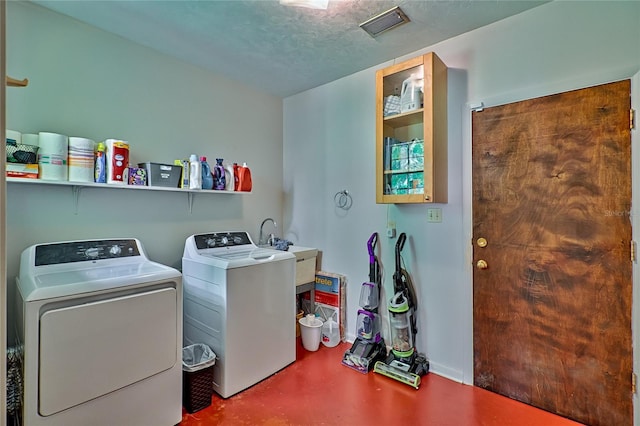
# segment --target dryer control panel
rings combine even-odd
[[[115,239],[113,240],[94,240],[67,242],[38,245],[35,250],[35,266],[49,265],[87,261],[128,257],[141,255],[136,239]]]

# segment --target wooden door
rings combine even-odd
[[[631,303],[632,299],[631,224],[630,80],[489,108],[472,114],[473,144],[474,382],[478,386],[590,425],[632,425],[632,368]]]

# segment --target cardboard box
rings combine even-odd
[[[346,276],[334,273],[323,271],[317,271],[315,278],[315,312],[324,322],[333,316],[334,320],[338,323],[340,331],[340,337],[341,341],[345,341],[345,323],[346,317],[345,313],[346,307]]]
[[[138,185],[145,186],[147,181],[146,176],[146,171],[144,168],[134,167],[128,167],[128,185]]]
[[[6,176],[9,177],[21,178],[38,179],[39,168],[37,164],[6,163]]]

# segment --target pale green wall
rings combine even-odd
[[[257,230],[261,220],[270,215],[280,223],[282,214],[282,100],[189,65],[35,5],[23,2],[7,2],[7,73],[16,78],[30,78],[28,88],[9,88],[7,94],[7,128],[27,133],[47,131],[95,139],[122,138],[131,142],[131,163],[147,161],[166,163],[195,153],[209,157],[248,163],[252,170],[254,187],[251,195],[196,195],[193,205],[193,213],[189,213],[186,194],[86,188],[81,191],[76,215],[71,187],[31,186],[9,183],[7,194],[7,256],[9,288],[12,297],[20,252],[29,245],[40,242],[121,236],[139,238],[153,260],[179,268],[185,239],[189,234],[219,230],[248,230],[257,241]]]
[[[368,280],[366,241],[374,230],[379,233],[385,288],[391,291],[395,266],[393,253],[396,240],[385,237],[387,219],[395,220],[397,232],[407,232],[409,239],[403,251],[407,269],[412,276],[419,299],[417,348],[429,355],[434,372],[468,383],[473,381],[471,218],[471,142],[469,102],[483,102],[488,106],[520,100],[631,77],[640,67],[640,2],[556,1],[396,59],[400,61],[430,51],[435,51],[449,68],[448,102],[449,126],[449,203],[435,206],[442,209],[443,223],[427,223],[427,205],[376,205],[375,197],[375,70],[391,65],[391,61],[286,99],[284,103],[284,145],[285,173],[285,218],[291,234],[324,251],[323,264],[324,269],[348,275],[347,332],[353,338],[361,283]],[[353,195],[353,206],[347,213],[334,207],[333,195],[345,188]],[[304,175],[303,170],[316,170],[314,176],[323,176],[320,181]]]

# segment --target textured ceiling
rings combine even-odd
[[[376,65],[537,6],[546,1],[468,0],[425,1],[407,0],[330,0],[327,11],[282,6],[275,0],[248,1],[240,0],[107,1],[103,0],[31,0],[35,3],[182,60],[202,67],[281,97],[286,97]],[[412,21],[373,39],[357,25],[394,6],[400,6]]]

